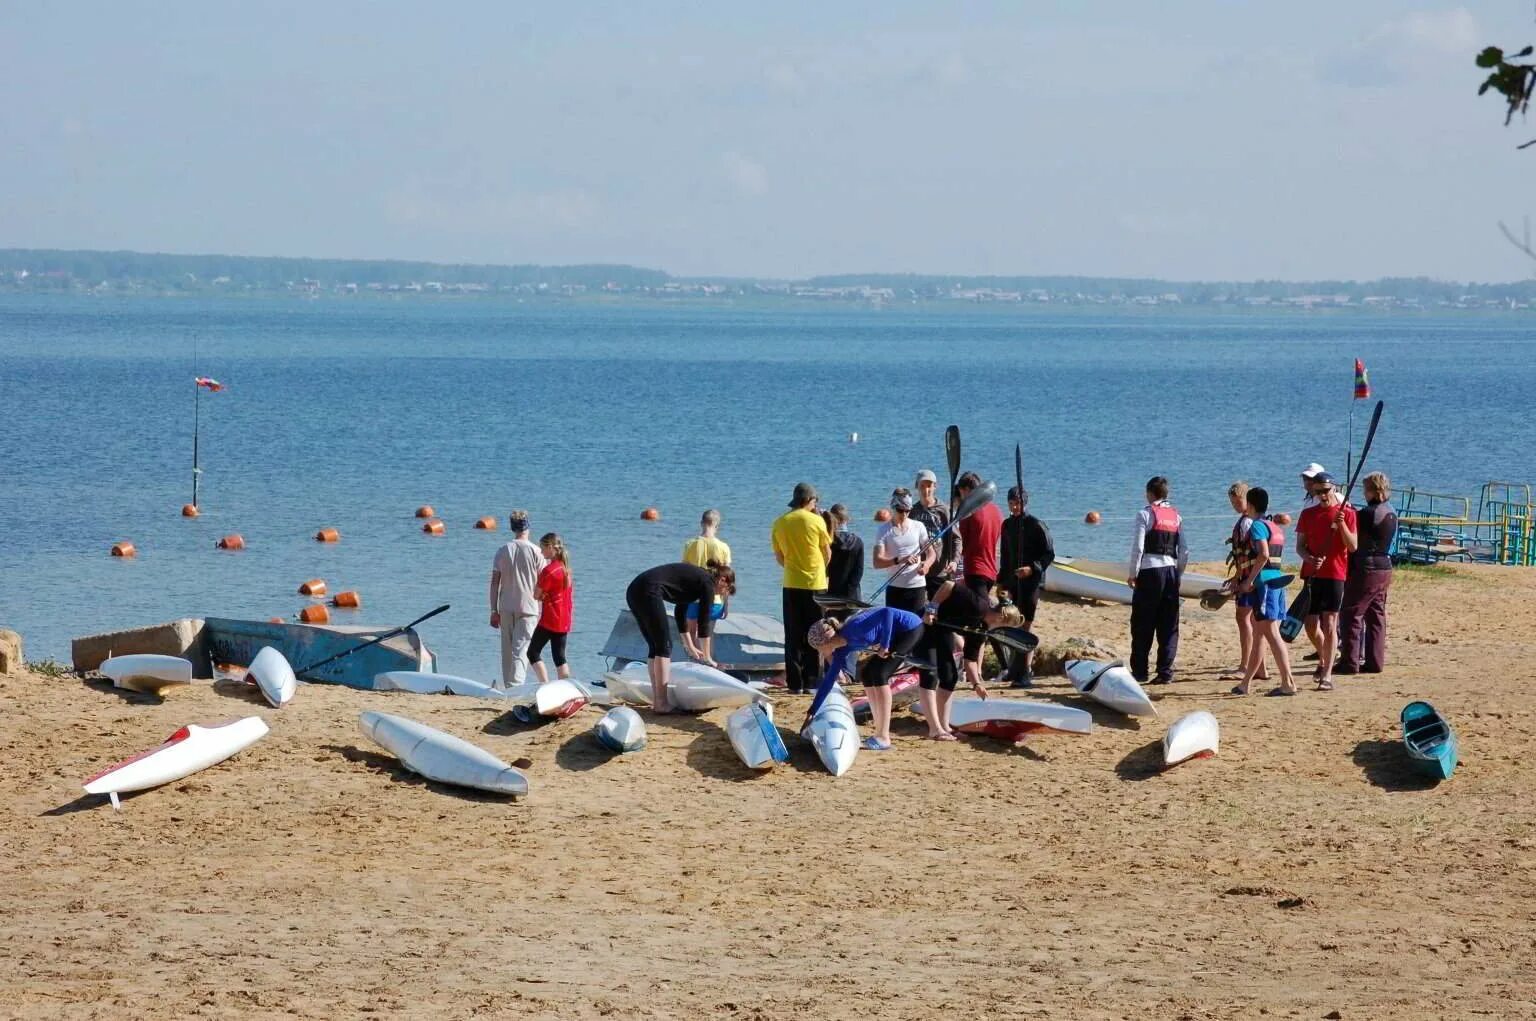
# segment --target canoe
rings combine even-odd
[[[176,731],[162,745],[118,763],[84,782],[84,790],[91,794],[107,794],[115,808],[120,808],[119,794],[146,789],[178,780],[225,760],[254,743],[268,733],[268,726],[260,716],[253,716],[212,726],[189,724]]]
[[[284,656],[273,647],[263,647],[253,658],[246,672],[246,679],[257,686],[266,700],[275,707],[280,708],[292,700],[296,692],[297,681],[293,669]]]
[[[534,693],[534,709],[541,716],[562,719],[570,717],[587,705],[591,700],[586,690],[568,679],[557,679],[537,686]]]
[[[749,677],[767,677],[784,671],[784,642],[783,625],[776,617],[733,612],[726,617],[713,623],[713,657],[722,671]],[[630,611],[622,609],[599,655],[609,658],[615,671],[635,662],[643,663],[648,659],[647,646]],[[672,631],[673,663],[690,663],[673,619],[669,613],[668,626]]]
[[[412,629],[313,670],[304,667],[345,651],[393,629],[361,626],[322,626],[213,618],[206,618],[202,636],[212,662],[249,666],[260,647],[271,646],[297,667],[297,675],[301,680],[344,685],[365,690],[374,690],[373,678],[388,671],[436,671],[436,657]]]
[[[386,671],[373,677],[373,689],[380,691],[396,691],[423,694],[446,694],[500,700],[508,698],[507,692],[485,683],[453,675],[415,671]]]
[[[115,687],[147,693],[158,694],[166,688],[188,684],[192,681],[193,665],[190,660],[181,657],[152,654],[113,656],[99,665],[99,672],[113,681]]]
[[[594,735],[600,744],[609,749],[621,753],[637,751],[645,746],[647,739],[644,721],[635,710],[627,706],[618,706],[605,713],[594,727]]]
[[[728,738],[734,750],[748,768],[761,771],[771,770],[775,764],[788,761],[788,752],[772,718],[772,708],[770,704],[755,702],[734,710],[727,718],[725,727]]]
[[[1122,580],[1115,580],[1081,570],[1070,564],[1058,560],[1045,572],[1041,587],[1046,592],[1074,598],[1130,605],[1133,590]]]
[[[1046,573],[1046,579],[1050,577],[1051,570],[1058,566],[1068,566],[1078,571],[1123,583],[1128,563],[1124,561],[1116,562],[1107,562],[1074,557],[1057,557]],[[1220,588],[1227,578],[1199,572],[1186,571],[1181,575],[1180,594],[1182,598],[1199,599],[1206,590]]]
[[[1065,665],[1066,677],[1078,692],[1110,708],[1129,716],[1157,716],[1157,709],[1142,687],[1120,661],[1068,660]]]
[[[971,697],[955,697],[950,704],[950,720],[952,728],[963,733],[984,735],[1017,743],[1030,733],[1041,730],[1051,730],[1084,735],[1092,732],[1092,716],[1084,710],[1047,703],[997,697],[983,699]],[[913,711],[922,717],[921,707]]]
[[[768,701],[768,697],[762,690],[714,668],[692,661],[681,662],[673,661],[669,666],[668,697],[674,708],[689,712],[702,712],[718,708],[732,708],[758,701]],[[605,675],[609,693],[615,698],[627,702],[649,705],[651,701],[651,689],[647,662],[631,662],[619,671],[612,671]]]
[[[1163,753],[1165,769],[1192,759],[1211,757],[1217,753],[1219,744],[1219,725],[1215,717],[1208,711],[1194,711],[1178,719],[1170,726],[1163,739]]]
[[[365,735],[398,758],[406,768],[430,780],[515,797],[526,796],[529,783],[524,775],[488,752],[464,740],[407,718],[374,711],[364,711],[359,718],[359,725]]]
[[[888,686],[891,692],[893,712],[910,704],[919,697],[920,685],[920,676],[916,671],[908,670],[892,676]],[[867,694],[851,701],[851,705],[857,722],[866,723],[873,719]]]
[[[824,767],[834,776],[842,776],[852,767],[859,749],[860,737],[850,704],[840,686],[834,686],[814,717],[808,722],[802,734],[812,745]]]
[[[1429,703],[1419,700],[1410,703],[1401,710],[1400,718],[1404,743],[1410,763],[1417,772],[1438,780],[1449,779],[1458,763],[1459,751],[1457,737],[1447,721]]]

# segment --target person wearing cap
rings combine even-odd
[[[873,652],[857,672],[871,707],[873,733],[861,746],[867,750],[886,751],[892,748],[890,729],[892,702],[889,686],[891,677],[902,665],[903,657],[914,651],[924,637],[924,623],[917,614],[891,607],[874,607],[856,613],[840,623],[832,619],[822,619],[809,628],[803,639],[820,654],[828,657],[827,666],[804,721],[808,724],[842,674],[853,676],[857,653]]]
[[[960,533],[961,554],[960,559],[964,582],[980,595],[989,597],[998,580],[998,549],[1003,521],[1001,510],[990,500],[960,521],[955,530]],[[956,488],[962,500],[983,484],[980,475],[968,470],[958,478]]]
[[[783,568],[782,601],[785,642],[786,687],[790,694],[803,694],[817,676],[818,658],[805,639],[809,627],[821,617],[821,609],[814,597],[828,586],[827,566],[831,557],[831,536],[818,510],[818,493],[810,483],[802,482],[795,486],[788,512],[776,519],[771,529],[771,542],[776,561]]]
[[[1158,647],[1157,668],[1151,684],[1171,684],[1178,644],[1181,577],[1188,559],[1188,547],[1182,531],[1182,518],[1168,500],[1169,484],[1165,476],[1155,476],[1148,481],[1145,492],[1147,504],[1136,516],[1127,582],[1132,589],[1130,670],[1139,683],[1148,683],[1148,660],[1155,635]]]
[[[527,651],[542,610],[538,592],[539,577],[547,563],[539,547],[529,539],[530,521],[527,511],[518,509],[509,513],[509,527],[514,539],[498,550],[494,558],[489,587],[490,626],[499,630],[501,641],[501,685],[507,687],[525,682],[528,670]]]
[[[914,483],[917,499],[911,512],[912,519],[922,523],[930,536],[940,534],[949,525],[949,508],[937,498],[937,478],[933,470],[924,468],[917,473]],[[944,534],[940,548],[925,576],[925,587],[930,598],[946,580],[952,576],[958,560],[958,537],[956,529]]]
[[[1041,584],[1047,569],[1054,561],[1054,549],[1052,537],[1045,523],[1028,512],[1029,493],[1016,486],[1010,488],[1007,495],[1010,517],[1003,523],[999,564],[999,587],[1018,608],[1024,629],[1033,631]],[[1028,688],[1033,686],[1032,666],[1034,654],[1008,650],[1005,678],[1013,688]]]
[[[885,591],[886,605],[921,614],[927,601],[926,574],[936,556],[925,525],[911,517],[915,502],[910,490],[903,487],[893,490],[889,503],[892,519],[880,528],[872,553],[873,567],[890,571],[890,579]]]
[[[1302,507],[1293,520],[1299,523],[1301,515],[1305,510],[1318,505],[1316,478],[1328,474],[1321,464],[1312,461],[1303,469],[1300,476],[1305,496]],[[1319,655],[1317,649],[1320,643],[1317,618],[1315,613],[1307,615],[1304,621],[1305,628],[1309,641],[1314,647],[1313,651],[1305,655],[1303,659],[1309,661],[1316,661]],[[1294,536],[1295,551],[1299,558],[1305,559],[1299,527]]]
[[[1318,664],[1314,675],[1318,691],[1333,690],[1332,676],[1337,648],[1337,626],[1348,572],[1349,556],[1358,546],[1357,516],[1354,508],[1344,503],[1332,476],[1324,472],[1311,479],[1318,504],[1304,509],[1296,525],[1298,551],[1302,557],[1301,575],[1309,592],[1306,621],[1309,635],[1313,634],[1314,618]]]

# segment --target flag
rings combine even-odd
[[[196,387],[205,388],[213,392],[219,392],[225,388],[223,384],[216,380],[208,377],[195,377]],[[1357,397],[1358,395],[1358,384],[1357,386]],[[1366,396],[1370,395],[1367,392]]]
[[[1362,360],[1357,358],[1354,363],[1354,400],[1361,400],[1368,399],[1372,396],[1366,368]]]

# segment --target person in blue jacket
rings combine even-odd
[[[924,631],[923,619],[913,612],[890,607],[874,607],[854,614],[841,623],[829,618],[819,621],[809,629],[807,639],[810,645],[828,659],[827,667],[806,717],[808,724],[843,673],[852,677],[857,654],[866,651],[874,653],[859,670],[859,681],[864,686],[872,712],[874,733],[862,745],[871,751],[885,751],[892,747],[889,729],[893,701],[888,687],[891,677],[901,665],[903,657],[919,645]]]

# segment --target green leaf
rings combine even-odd
[[[1503,62],[1503,51],[1499,48],[1489,46],[1476,56],[1476,65],[1483,68],[1490,68],[1495,67]]]

